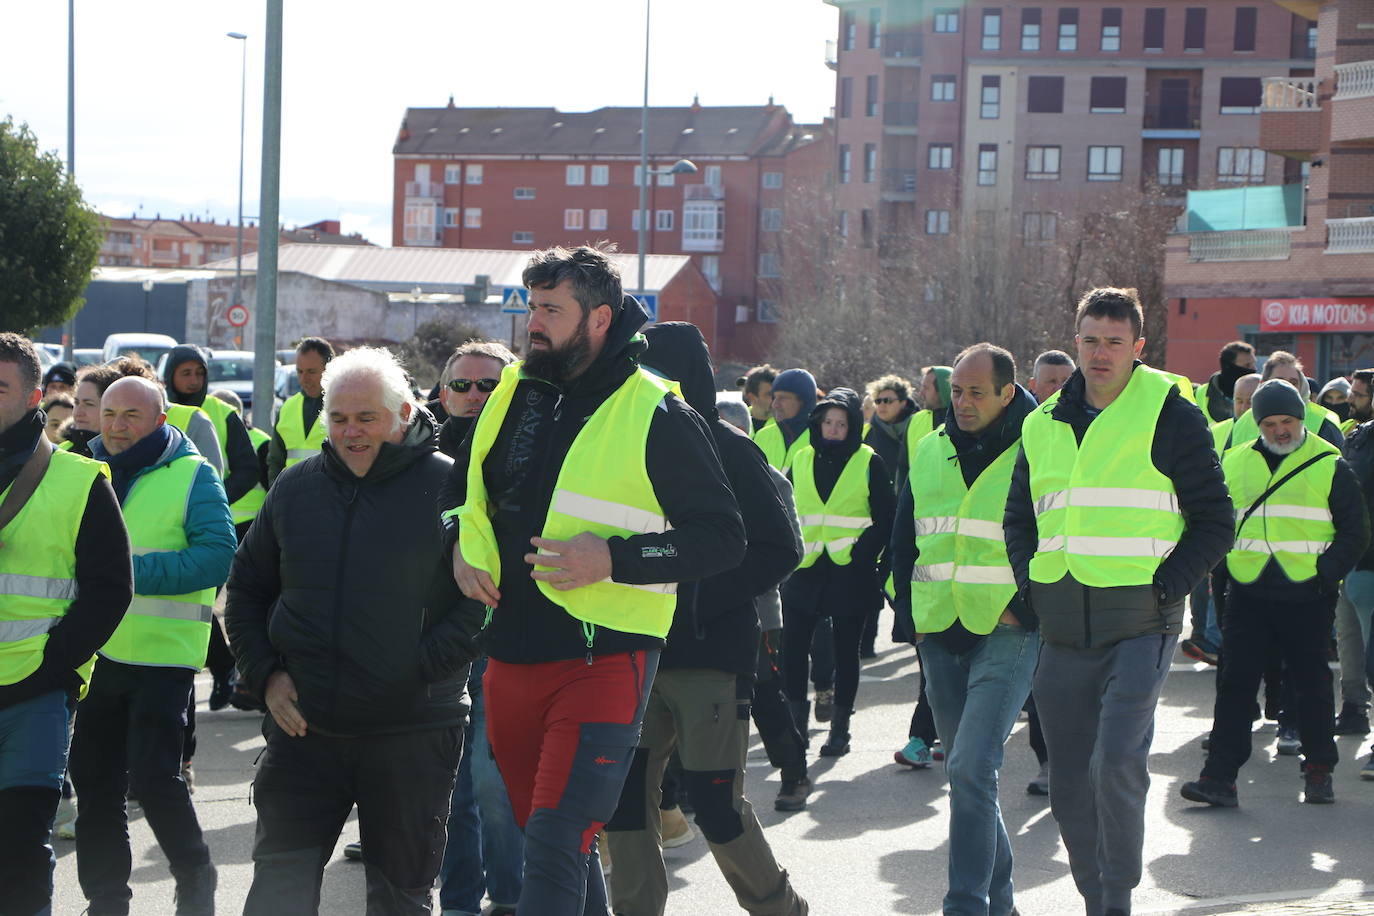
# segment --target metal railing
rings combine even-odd
[[[824,64],[829,68],[833,70],[837,69],[838,63],[838,54],[836,41],[832,39],[825,40]]]
[[[885,126],[902,127],[915,127],[918,122],[919,106],[918,102],[884,102],[883,107],[883,122]]]
[[[1332,254],[1355,253],[1374,253],[1374,216],[1367,217],[1326,220],[1328,235],[1326,253]]]
[[[725,200],[725,190],[723,186],[707,184],[684,185],[684,200]]]
[[[918,59],[922,56],[923,48],[923,35],[918,32],[888,31],[883,34],[881,42],[882,46],[881,51],[883,58],[890,59],[912,58]]]
[[[444,187],[442,183],[436,182],[429,182],[411,181],[405,183],[405,196],[411,198],[442,198],[444,193]]]
[[[1291,234],[1288,230],[1260,229],[1248,230],[1193,233],[1189,235],[1189,261],[1196,262],[1267,260],[1287,260],[1291,255]]]
[[[1266,77],[1263,81],[1263,87],[1261,111],[1319,111],[1318,92],[1320,81],[1314,78]]]
[[[1144,108],[1143,127],[1147,129],[1201,129],[1201,106],[1151,105]]]
[[[1341,100],[1374,96],[1374,59],[1338,65],[1334,67],[1336,78],[1336,90],[1332,100]]]
[[[882,176],[882,191],[894,193],[914,194],[916,190],[917,170],[913,169],[884,169]]]

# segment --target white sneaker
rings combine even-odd
[[[57,811],[53,831],[57,838],[65,840],[74,840],[76,835],[75,830],[75,823],[77,815],[77,810],[74,798],[62,798]]]

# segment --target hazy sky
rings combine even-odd
[[[552,106],[568,111],[641,104],[644,0],[389,0],[287,0],[284,27],[281,217],[288,226],[334,217],[379,244],[389,244],[393,143],[405,108],[445,105],[451,93],[459,106]],[[245,215],[258,213],[264,3],[260,0],[76,0],[76,174],[88,201],[109,215],[199,215],[232,220],[236,212],[241,43],[225,36],[228,31],[248,33]],[[703,105],[764,104],[771,93],[801,121],[819,121],[833,105],[833,73],[824,67],[824,42],[835,34],[837,10],[819,0],[658,0],[654,3],[650,105],[686,106],[698,92]],[[66,2],[1,2],[0,114],[29,124],[44,148],[66,156]]]

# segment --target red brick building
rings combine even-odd
[[[98,263],[105,266],[196,267],[210,262],[234,257],[237,240],[237,226],[232,223],[220,223],[214,220],[143,218],[118,218],[101,215],[102,237]],[[342,236],[338,220],[326,220],[296,229],[282,230],[281,244],[298,243],[366,245],[371,243],[357,235]],[[258,246],[258,229],[256,225],[244,225],[244,254],[255,252]]]
[[[1165,292],[1169,300],[1169,368],[1199,380],[1216,370],[1218,348],[1234,338],[1250,339],[1263,355],[1280,348],[1296,352],[1318,380],[1374,365],[1374,37],[1374,0],[1292,0],[1271,5],[1318,22],[1315,67],[1265,80],[1259,146],[1285,159],[1301,205],[1290,208],[1289,218],[1235,228],[1208,228],[1194,217],[1188,231],[1171,236],[1166,259]],[[1190,200],[1190,214],[1208,205]],[[1276,194],[1279,188],[1258,188]]]
[[[622,252],[637,252],[640,134],[640,108],[604,108],[588,112],[561,112],[554,109],[448,108],[408,108],[394,146],[393,246],[524,249],[612,240]],[[700,325],[716,356],[750,360],[765,352],[780,303],[780,255],[787,187],[822,182],[829,163],[826,128],[796,125],[785,107],[770,103],[766,106],[657,108],[649,109],[649,168],[666,169],[685,157],[699,168],[696,174],[655,176],[647,189],[646,249],[650,254],[687,254],[718,296],[714,314]],[[624,277],[628,291],[638,282],[632,272]]]

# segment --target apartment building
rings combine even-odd
[[[829,60],[836,72],[836,206],[840,220],[874,228],[861,234],[853,254],[856,268],[877,269],[881,261],[908,258],[913,237],[953,235],[975,222],[1004,242],[1050,243],[1064,214],[1086,212],[1153,183],[1179,204],[1188,189],[1278,182],[1297,173],[1294,162],[1259,149],[1262,82],[1268,76],[1311,73],[1316,31],[1305,4],[1258,3],[1253,0],[967,4],[941,0],[824,0],[839,8],[839,33]]]
[[[184,218],[164,219],[159,215],[152,218],[120,218],[101,215],[102,239],[98,264],[105,266],[159,267],[194,267],[235,256],[238,228],[235,223]],[[338,220],[324,220],[307,226],[281,231],[281,243],[371,245],[359,235],[343,235]],[[244,225],[244,253],[256,252],[258,245],[258,229],[256,225]]]
[[[561,112],[552,108],[464,108],[408,108],[394,146],[393,246],[535,250],[552,245],[614,241],[622,252],[638,252],[641,122],[639,108],[603,108],[587,112]],[[780,305],[780,256],[788,188],[819,182],[832,157],[815,155],[829,137],[827,126],[796,125],[786,108],[770,101],[764,106],[650,108],[648,115],[647,253],[688,255],[719,297],[712,320],[702,323],[702,331],[717,356],[749,361],[766,353]],[[698,168],[693,174],[666,174],[682,158]],[[625,276],[626,290],[634,290],[638,278]]]
[[[1227,341],[1238,338],[1251,340],[1263,356],[1279,348],[1298,353],[1313,376],[1321,379],[1374,365],[1374,0],[1284,1],[1271,6],[1317,21],[1315,67],[1265,79],[1258,144],[1272,158],[1283,159],[1292,181],[1229,192],[1189,195],[1187,230],[1170,237],[1166,259],[1165,291],[1169,304],[1169,367],[1198,379],[1215,370],[1217,350]]]

